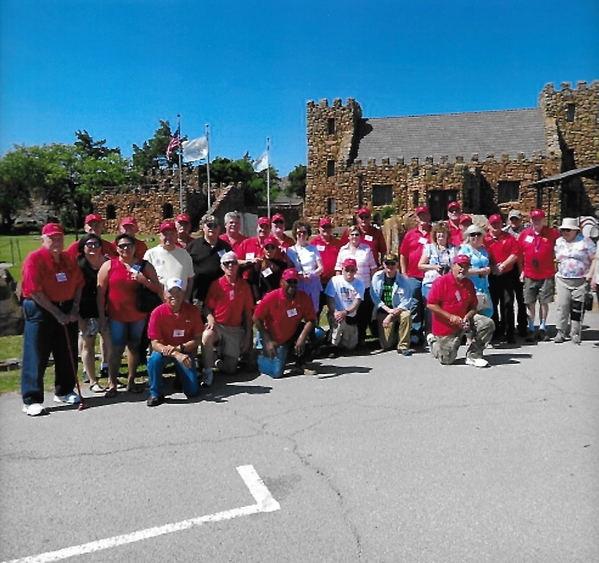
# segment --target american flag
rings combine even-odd
[[[178,128],[177,130],[171,138],[168,145],[166,152],[166,156],[167,160],[170,160],[170,158],[172,151],[179,147],[180,143],[180,132]]]

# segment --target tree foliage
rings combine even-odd
[[[178,162],[177,152],[173,150],[170,160],[167,161],[166,152],[173,133],[168,121],[159,120],[160,126],[156,130],[152,138],[144,142],[141,148],[133,143],[133,157],[132,155],[133,168],[140,174],[148,174],[152,169],[159,168],[164,168],[172,165]],[[186,140],[186,137],[182,137],[181,141]]]
[[[289,173],[288,178],[289,184],[286,190],[287,195],[305,198],[306,190],[306,180],[307,170],[306,165],[298,165]]]

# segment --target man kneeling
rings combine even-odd
[[[146,402],[149,407],[159,406],[164,400],[163,368],[169,363],[174,362],[182,383],[184,393],[190,398],[199,395],[199,386],[196,367],[196,354],[204,328],[203,322],[199,310],[193,305],[184,301],[183,281],[176,278],[171,278],[166,281],[164,295],[165,303],[159,306],[151,313],[148,326],[148,335],[151,340],[152,353],[147,363],[150,388],[150,396]]]
[[[316,371],[306,366],[311,352],[311,342],[314,338],[314,328],[316,324],[316,316],[311,298],[304,292],[298,289],[299,274],[295,268],[288,268],[282,273],[281,288],[267,293],[255,309],[254,322],[259,334],[259,340],[257,347],[259,352],[258,361],[259,371],[274,378],[280,377],[283,373],[287,359],[288,352],[295,356],[297,369],[301,371],[306,375],[314,375]]]
[[[492,338],[495,327],[494,322],[489,318],[477,313],[478,301],[473,282],[467,278],[471,263],[469,257],[464,255],[459,255],[454,259],[452,270],[448,273],[437,278],[433,283],[427,298],[427,307],[432,313],[432,333],[428,335],[427,339],[432,355],[439,360],[441,364],[448,365],[454,363],[463,336],[467,333],[471,333],[472,341],[466,352],[466,364],[478,367],[485,367],[489,364],[483,357],[483,351]]]

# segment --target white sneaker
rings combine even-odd
[[[435,335],[431,333],[428,333],[426,336],[426,341],[430,347],[435,340]]]
[[[40,404],[38,403],[28,404],[24,404],[22,410],[25,413],[29,416],[37,416],[42,415],[47,413],[46,409]]]
[[[71,404],[69,405],[77,404],[81,401],[79,397],[76,393],[72,392],[68,394],[63,396],[54,395],[54,402],[58,403]]]
[[[475,358],[467,357],[465,361],[466,365],[470,365],[475,367],[482,368],[486,367],[489,365],[488,361],[482,358]]]

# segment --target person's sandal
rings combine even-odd
[[[104,396],[106,398],[116,398],[118,393],[116,388],[112,387],[107,390]]]
[[[94,393],[101,393],[106,391],[107,390],[103,387],[97,382],[96,382],[90,385],[90,391]]]

